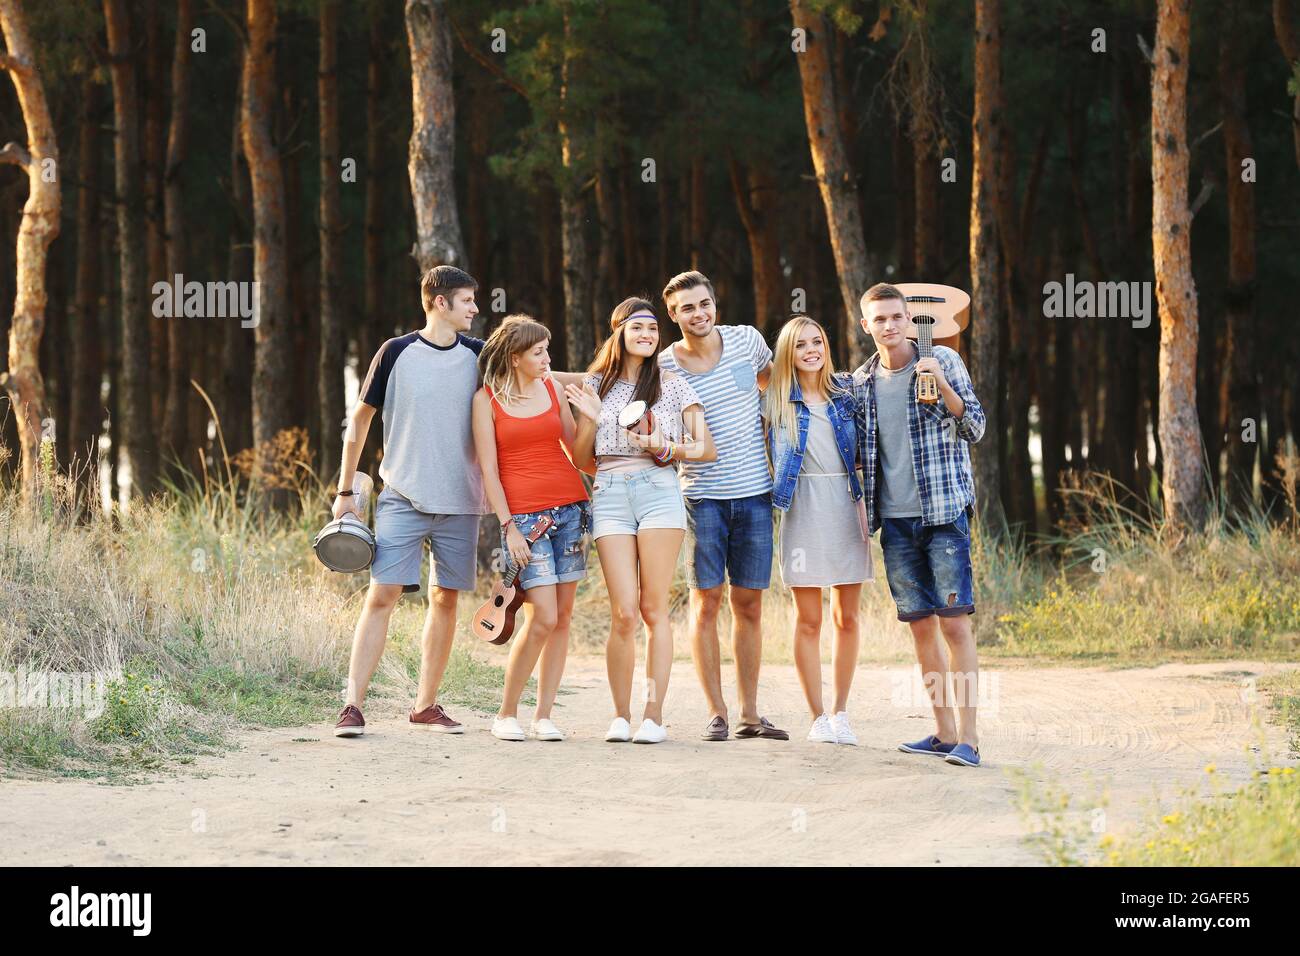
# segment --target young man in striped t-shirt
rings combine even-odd
[[[679,472],[687,507],[686,568],[692,608],[692,648],[697,670],[712,713],[702,739],[725,740],[729,735],[727,704],[722,695],[717,622],[724,582],[730,580],[729,600],[741,712],[736,736],[788,740],[788,734],[759,715],[756,698],[762,646],[761,613],[763,591],[769,586],[773,547],[771,484],[760,412],[760,393],[769,378],[772,354],[761,334],[749,325],[718,325],[714,290],[709,280],[697,270],[670,279],[662,294],[670,317],[681,329],[683,339],[658,354],[661,368],[684,376],[700,398],[717,453],[715,462],[682,461]]]

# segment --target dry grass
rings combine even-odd
[[[367,578],[332,574],[317,564],[308,542],[326,519],[324,490],[304,466],[288,470],[296,476],[287,510],[260,509],[235,470],[189,479],[152,501],[106,515],[84,503],[99,501],[48,464],[34,507],[23,507],[12,490],[0,491],[0,678],[19,669],[96,674],[112,686],[113,715],[89,721],[49,708],[0,709],[0,756],[33,767],[124,760],[135,767],[219,743],[244,723],[287,724],[324,720],[339,706],[350,639]],[[1260,518],[1234,525],[1218,516],[1202,534],[1180,537],[1124,511],[1099,491],[1068,536],[1035,546],[974,532],[977,637],[987,653],[1050,660],[1100,658],[1129,663],[1165,660],[1171,655],[1281,657],[1293,654],[1300,625],[1300,532],[1294,520],[1274,525]],[[462,629],[444,693],[480,710],[493,707],[507,650],[478,644],[466,637],[469,617],[491,585],[487,579],[460,603]],[[863,589],[861,662],[911,663],[911,641],[894,614],[877,541],[873,543],[877,580]],[[421,596],[399,604],[375,691],[396,701],[413,695],[425,601]],[[598,557],[592,549],[591,572],[579,587],[572,636],[574,653],[602,653],[610,616]],[[764,660],[792,661],[793,603],[774,567],[773,585],[764,602]],[[671,613],[678,658],[690,658],[689,596],[680,568],[672,586]],[[719,627],[724,658],[730,660],[730,616],[724,605]],[[828,606],[823,614],[823,651],[829,656],[833,628]],[[1099,548],[1105,568],[1095,570]]]

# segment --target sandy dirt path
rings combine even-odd
[[[932,728],[925,706],[908,698],[902,668],[860,668],[852,697],[858,748],[804,742],[808,722],[793,667],[767,666],[762,677],[763,710],[792,734],[790,743],[753,740],[706,743],[695,739],[707,719],[690,662],[676,663],[668,698],[669,743],[655,746],[609,745],[601,739],[611,716],[602,659],[572,659],[555,719],[571,734],[565,743],[500,743],[489,735],[490,717],[453,709],[468,731],[457,738],[411,730],[392,704],[369,715],[369,734],[357,741],[335,739],[326,725],[248,733],[241,748],[136,786],[107,785],[78,780],[0,780],[0,861],[7,864],[702,864],[1028,864],[1040,861],[1027,846],[1010,769],[1019,767],[1078,793],[1093,793],[1093,781],[1109,785],[1108,828],[1121,832],[1143,818],[1155,795],[1172,799],[1182,786],[1204,781],[1207,763],[1236,783],[1247,778],[1256,746],[1275,761],[1286,756],[1286,733],[1258,720],[1267,708],[1249,681],[1279,666],[1238,662],[1131,669],[987,667],[997,675],[996,704],[982,716],[983,767],[971,770],[896,751],[896,743],[921,737]]]

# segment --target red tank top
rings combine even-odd
[[[586,490],[579,473],[567,456],[562,446],[562,421],[558,399],[552,382],[546,379],[545,384],[551,399],[551,406],[544,412],[529,417],[516,417],[505,411],[490,388],[485,387],[491,399],[497,454],[498,473],[512,514],[532,513],[587,499]]]

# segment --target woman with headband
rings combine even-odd
[[[573,449],[575,466],[586,471],[594,461],[597,467],[593,493],[593,535],[611,602],[611,626],[607,649],[607,667],[616,715],[605,737],[610,742],[660,743],[668,737],[663,724],[663,705],[673,658],[673,641],[669,618],[669,590],[686,530],[686,511],[674,463],[687,459],[707,462],[717,457],[699,398],[683,377],[661,371],[656,358],[662,345],[657,317],[650,302],[633,296],[620,303],[611,313],[611,334],[602,345],[581,388],[569,383],[565,394],[580,416]],[[647,634],[645,703],[642,722],[634,736],[631,729],[631,700],[638,615]]]

